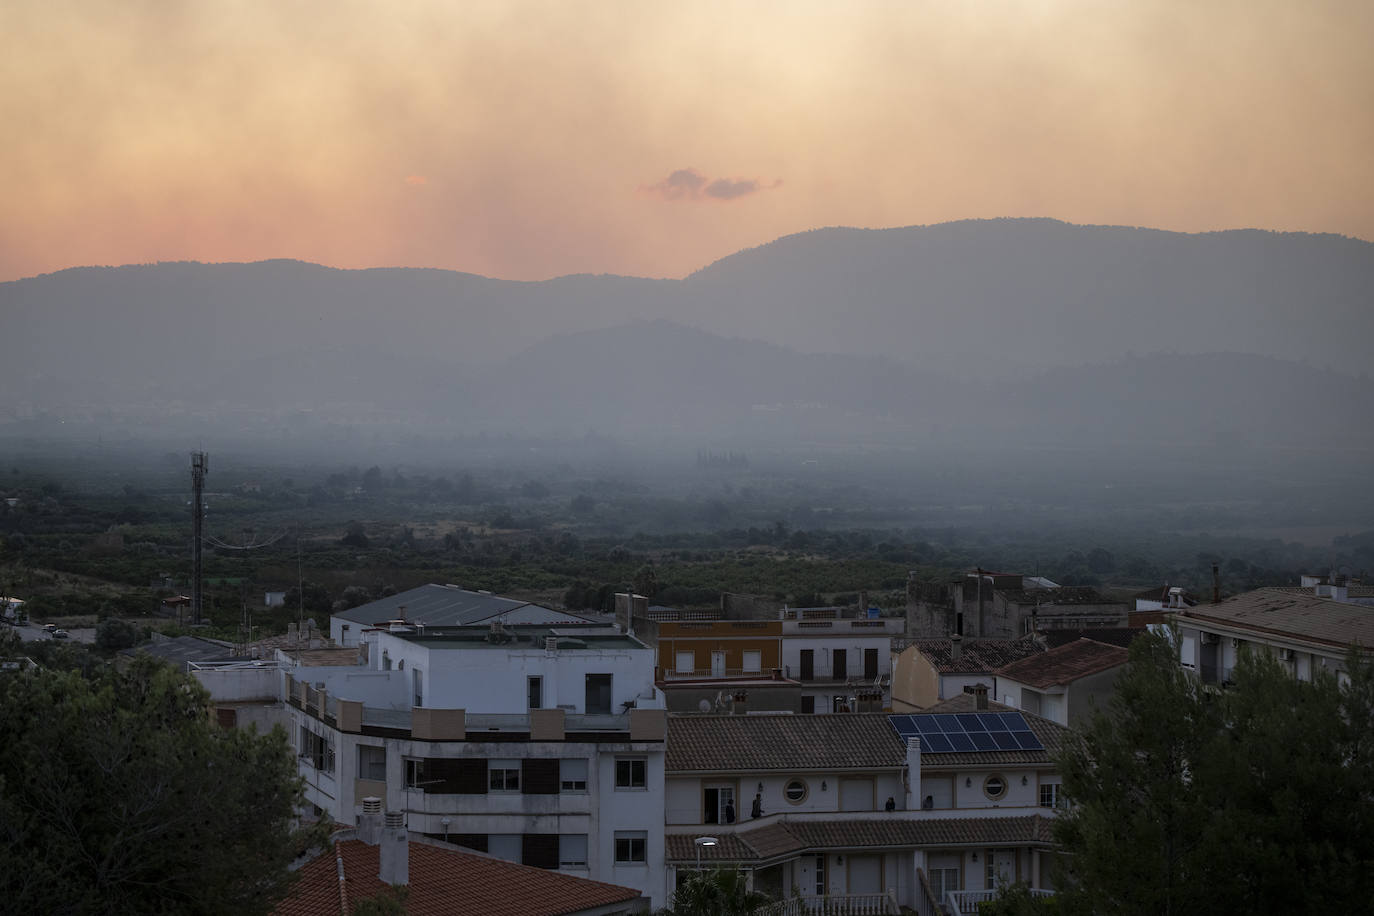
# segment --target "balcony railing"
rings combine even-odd
[[[887,916],[900,913],[900,909],[895,900],[887,893],[867,894],[815,895],[806,895],[769,903],[754,911],[753,916]]]
[[[962,916],[976,914],[980,903],[989,902],[995,899],[998,893],[998,889],[986,889],[984,890],[973,890],[951,891],[945,894],[944,904],[951,916]],[[1046,898],[1053,896],[1055,891],[1046,889],[1030,888],[1029,892],[1033,897]]]
[[[663,675],[665,681],[677,680],[725,678],[732,679],[748,678],[753,679],[768,679],[771,673],[760,669],[751,670],[740,668],[728,668],[694,668],[689,670],[665,669]]]

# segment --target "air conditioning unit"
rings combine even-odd
[[[1280,648],[1278,651],[1278,659],[1285,662],[1293,661],[1294,657],[1294,653],[1292,649],[1286,648]]]

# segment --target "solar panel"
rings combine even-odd
[[[893,728],[904,740],[913,736],[920,738],[922,751],[933,753],[1032,750],[1043,750],[1043,746],[1030,729],[1022,714],[1015,712],[998,713],[981,712],[977,713],[947,713],[900,715],[890,715],[889,720]]]

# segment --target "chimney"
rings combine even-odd
[[[980,683],[973,686],[972,691],[974,695],[976,709],[981,710],[988,710],[988,687]]]
[[[363,798],[363,812],[359,820],[357,831],[358,839],[368,845],[376,846],[381,842],[383,825],[382,800],[374,795]]]
[[[913,810],[920,807],[921,791],[921,759],[920,739],[916,736],[909,736],[907,740],[906,755],[907,777],[908,786],[905,806],[905,810]]]
[[[379,878],[386,884],[396,886],[408,885],[408,836],[405,825],[405,816],[403,812],[389,810],[385,815],[385,823],[382,833],[379,854]]]
[[[1220,603],[1221,599],[1219,568],[1218,563],[1212,563],[1213,592],[1213,603]]]
[[[959,662],[962,658],[962,636],[957,633],[951,637],[950,656],[951,662]]]

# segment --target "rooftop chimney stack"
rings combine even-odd
[[[952,662],[957,662],[961,660],[962,656],[962,636],[956,633],[951,638],[950,657]]]
[[[988,687],[980,683],[973,686],[973,691],[975,702],[975,708],[981,711],[988,709]]]
[[[383,826],[382,799],[374,796],[368,796],[363,799],[363,812],[360,818],[357,830],[358,839],[369,845],[376,846],[381,842]]]
[[[383,828],[379,853],[380,864],[379,877],[384,883],[394,886],[408,885],[408,836],[405,825],[405,816],[403,812],[389,811],[385,813],[385,823]]]
[[[906,755],[907,777],[907,795],[905,807],[908,811],[920,807],[921,791],[921,750],[919,737],[910,735],[907,739]]]

